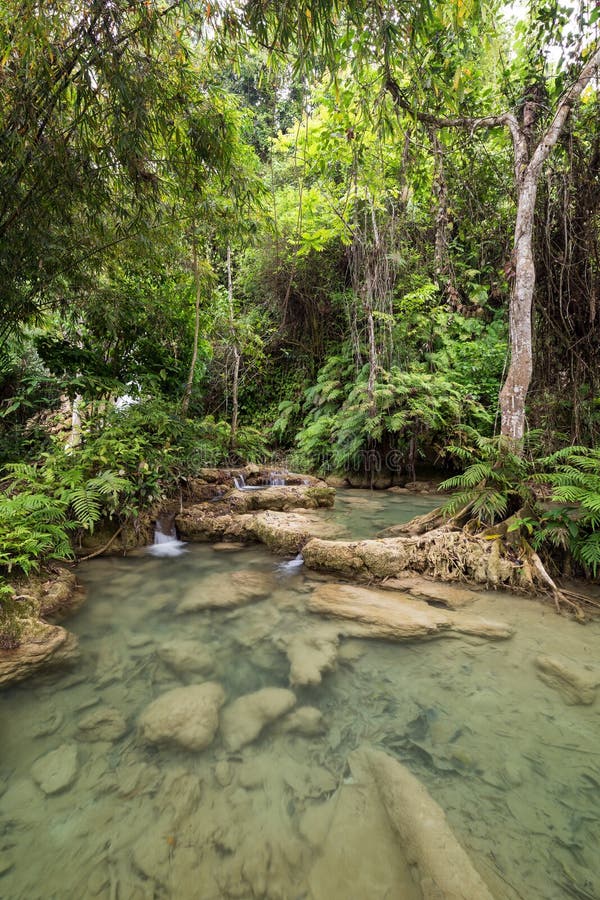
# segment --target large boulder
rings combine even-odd
[[[344,527],[324,517],[313,510],[291,511],[277,511],[267,510],[255,512],[233,512],[206,505],[197,505],[187,509],[177,517],[177,525],[180,535],[187,541],[222,543],[227,540],[238,543],[259,542],[265,544],[272,551],[285,554],[297,554],[312,537],[334,538],[344,533]]]
[[[150,704],[142,713],[138,721],[140,733],[143,739],[152,744],[164,745],[173,744],[189,750],[198,751],[203,750],[211,744],[219,727],[219,711],[225,700],[225,692],[220,684],[211,682],[173,689],[163,694]]]
[[[296,702],[296,697],[291,691],[280,688],[265,688],[256,692],[239,697],[224,710],[222,716],[221,729],[224,741],[229,750],[236,751],[257,739],[265,727],[290,711]]]
[[[458,633],[493,639],[511,638],[513,630],[509,625],[460,612],[441,609],[401,593],[346,584],[325,583],[318,586],[308,598],[307,605],[310,611],[351,621],[356,627],[344,626],[344,633],[359,636],[400,640],[409,640],[447,636],[454,636]]]
[[[356,541],[332,541],[313,538],[303,548],[303,556],[307,567],[361,580],[380,580],[397,577],[402,573],[409,571],[450,581],[465,580],[494,587],[506,585],[520,588],[523,577],[510,559],[501,553],[500,541],[480,539],[461,530],[447,530],[437,528],[424,534]]]
[[[311,511],[301,512],[284,512],[266,511],[253,516],[249,528],[254,540],[260,541],[271,551],[284,554],[297,554],[312,537],[334,538],[344,533],[344,528],[330,519],[324,518],[319,514]]]

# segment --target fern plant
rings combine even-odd
[[[552,486],[552,501],[560,505],[557,510],[550,510],[546,513],[543,532],[540,537],[567,547],[575,560],[597,577],[600,566],[600,449],[577,446],[563,448],[538,461],[544,471],[536,476],[536,480]]]
[[[492,525],[512,514],[525,505],[533,505],[535,500],[531,484],[532,466],[531,460],[522,453],[522,447],[516,447],[502,436],[488,438],[471,429],[464,429],[463,434],[471,443],[447,447],[447,453],[468,464],[463,472],[444,481],[440,486],[440,490],[451,490],[456,491],[441,508],[446,515],[453,515],[469,505],[473,518],[486,525]]]

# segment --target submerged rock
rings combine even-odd
[[[225,787],[229,785],[233,778],[233,771],[230,763],[225,760],[221,760],[215,765],[214,774],[217,784],[221,787]]]
[[[177,613],[182,614],[210,609],[225,609],[239,606],[263,599],[269,595],[275,584],[272,576],[248,569],[238,571],[226,576],[219,574],[210,575],[191,589],[177,608]]]
[[[256,692],[239,697],[223,710],[221,725],[221,729],[225,743],[229,750],[236,751],[257,739],[265,727],[289,711],[296,704],[296,697],[291,691],[279,688],[265,688]]]
[[[323,734],[326,730],[326,726],[321,711],[315,707],[303,706],[293,711],[282,720],[281,729],[282,733],[296,733],[308,736],[315,736]]]
[[[199,751],[204,749],[212,743],[219,726],[219,711],[225,700],[225,692],[220,684],[213,682],[172,689],[160,696],[143,711],[139,719],[140,734],[147,742],[155,744],[174,744],[189,750]]]
[[[579,704],[588,705],[593,703],[596,697],[597,690],[600,685],[600,668],[584,665],[563,657],[538,656],[535,661],[539,678],[550,687],[560,692],[567,704],[574,705]]]
[[[284,648],[290,662],[290,686],[305,685],[316,685],[321,683],[323,673],[332,670],[335,666],[339,641],[339,628],[329,625],[323,625],[301,631],[291,636],[282,635],[279,642]]]
[[[215,662],[212,653],[198,642],[191,639],[181,639],[167,642],[157,647],[157,654],[163,662],[178,673],[189,673],[207,675],[213,671]]]
[[[68,789],[76,779],[78,772],[78,751],[75,744],[63,744],[57,749],[48,753],[36,761],[31,768],[31,776],[45,794],[52,795]]]
[[[474,602],[477,598],[476,593],[468,589],[456,587],[443,582],[435,581],[411,574],[402,574],[395,578],[387,579],[381,586],[386,589],[403,591],[429,602],[438,603],[451,609],[459,609]]]
[[[216,551],[223,552],[227,552],[231,553],[240,551],[246,549],[246,544],[239,542],[218,542],[213,544],[212,545],[212,549]]]
[[[400,900],[423,900],[422,894],[413,879],[410,866],[397,842],[387,815],[372,779],[352,784],[344,783],[327,802],[308,806],[300,822],[300,833],[314,849],[316,857],[309,874],[310,896],[312,900]]]
[[[409,865],[421,892],[423,900],[493,900],[492,894],[453,833],[440,806],[432,798],[422,783],[415,778],[404,765],[384,752],[369,748],[361,748],[350,755],[349,762],[353,774],[358,781],[364,784],[374,783],[399,843],[399,849]]]
[[[111,707],[104,706],[90,713],[81,719],[78,724],[78,736],[80,740],[89,741],[103,741],[114,742],[123,736],[127,730],[127,721],[120,711]]]
[[[454,636],[459,633],[494,639],[510,638],[514,631],[509,625],[475,616],[468,616],[460,612],[440,609],[404,594],[343,584],[327,583],[318,586],[309,598],[307,604],[309,611],[350,620],[359,627],[344,627],[344,633],[355,636],[409,640],[446,636]]]
[[[3,851],[2,857],[0,857],[0,878],[7,873],[13,868],[14,864],[14,859],[9,855]]]

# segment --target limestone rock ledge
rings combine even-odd
[[[76,661],[79,655],[78,639],[59,625],[47,623],[46,619],[60,620],[81,605],[85,598],[85,593],[72,572],[62,566],[50,574],[44,573],[33,576],[22,582],[13,585],[16,594],[15,603],[16,611],[9,622],[16,630],[18,645],[0,649],[0,688],[19,682],[45,668],[63,665]],[[0,634],[4,624],[0,620]]]
[[[60,626],[38,622],[26,633],[20,646],[7,650],[0,650],[0,687],[4,687],[24,680],[42,669],[75,661],[79,654],[77,637]]]
[[[507,624],[460,612],[438,608],[399,592],[385,591],[346,584],[323,583],[316,588],[307,600],[309,611],[353,622],[353,626],[344,624],[340,631],[350,636],[405,640],[423,639],[462,634],[491,639],[505,639],[512,636],[514,630]]]
[[[323,518],[311,510],[301,512],[265,511],[238,514],[232,513],[220,514],[218,510],[205,508],[211,504],[202,504],[187,509],[176,518],[176,525],[181,539],[189,541],[206,542],[232,541],[237,542],[261,542],[274,552],[288,554],[297,554],[312,537],[332,538],[343,532],[343,528]]]
[[[505,585],[520,587],[520,570],[508,559],[502,556],[498,541],[481,541],[461,530],[451,531],[436,529],[425,534],[357,541],[325,540],[316,537],[308,542],[303,549],[305,564],[311,568],[363,580],[396,578],[403,573],[408,572],[448,581],[467,581],[494,587]]]

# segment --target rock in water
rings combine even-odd
[[[539,677],[550,687],[560,692],[566,702],[570,705],[581,704],[588,705],[594,702],[598,686],[600,686],[600,669],[578,663],[563,657],[538,656],[535,661]]]
[[[281,730],[285,733],[296,733],[308,736],[322,735],[326,728],[321,711],[315,707],[303,706],[293,711],[285,718],[281,724]]]
[[[493,639],[511,638],[514,630],[508,625],[458,611],[443,610],[400,593],[345,584],[325,583],[315,588],[306,605],[310,611],[353,621],[358,625],[354,628],[347,626],[344,630],[347,634],[396,640],[409,640],[453,635],[460,633]]]
[[[78,754],[77,747],[72,744],[63,744],[57,749],[47,754],[36,761],[32,767],[31,772],[32,777],[46,795],[50,795],[58,793],[69,788],[75,780],[78,772]]]
[[[145,740],[154,744],[174,744],[189,750],[199,751],[204,749],[212,743],[219,726],[219,711],[225,700],[225,692],[220,684],[213,682],[179,688],[169,691],[159,697],[144,710],[139,719],[140,733]]]
[[[290,683],[292,687],[299,685],[316,685],[321,683],[323,673],[331,671],[335,666],[339,641],[339,628],[328,623],[301,631],[291,636],[282,635],[279,642],[285,650],[291,665],[290,672]]]
[[[192,673],[206,676],[214,670],[214,659],[211,653],[197,641],[186,639],[170,641],[158,647],[157,652],[162,661],[178,673]]]
[[[80,740],[91,741],[115,741],[122,737],[127,731],[127,722],[123,715],[117,709],[102,706],[80,719],[78,726],[79,732],[78,736]]]
[[[259,736],[265,726],[274,721],[289,711],[296,703],[295,695],[289,690],[277,688],[265,688],[254,693],[241,696],[226,708],[223,713],[221,727],[225,743],[230,750],[235,751],[252,742]]]
[[[225,578],[219,574],[210,575],[189,591],[177,608],[177,613],[181,614],[211,609],[232,608],[256,601],[267,597],[274,587],[273,577],[251,570],[240,570]]]
[[[422,893],[423,900],[493,900],[492,894],[453,833],[440,806],[434,801],[424,786],[404,765],[385,753],[371,748],[361,748],[350,755],[349,764],[357,781],[367,783],[372,780],[375,784],[392,826],[400,842],[400,849],[412,869]]]
[[[459,609],[476,601],[478,596],[474,591],[461,587],[457,587],[446,582],[438,582],[415,575],[402,573],[395,578],[387,579],[383,585],[384,589],[396,590],[409,593],[413,596],[431,603],[439,603],[450,609]]]
[[[34,635],[27,639],[17,648],[0,652],[0,687],[21,681],[38,671],[50,666],[58,666],[76,661],[79,654],[77,637],[59,626],[42,623],[36,623],[36,630]]]

